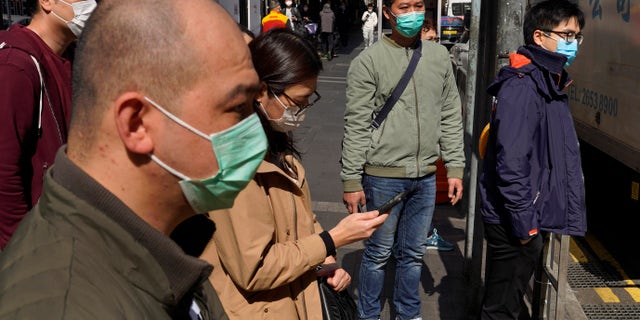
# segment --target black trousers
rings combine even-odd
[[[487,262],[485,278],[485,290],[480,320],[518,319],[524,303],[524,296],[527,285],[540,259],[543,246],[543,240],[541,236],[536,236],[523,246],[519,240],[513,237],[510,230],[499,224],[485,224],[485,237],[487,241]]]
[[[332,54],[334,53],[334,40],[333,33],[327,32],[322,32],[320,36],[321,36],[322,53],[326,55],[328,55],[329,59],[332,58]]]

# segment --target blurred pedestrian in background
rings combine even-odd
[[[436,26],[431,18],[425,16],[423,27],[421,33],[421,38],[422,40],[431,41],[438,43],[440,39],[437,35],[437,31]],[[425,11],[425,15],[427,14]]]
[[[335,15],[331,8],[330,3],[325,3],[323,7],[322,11],[320,11],[320,25],[321,35],[320,33],[321,40],[322,54],[330,61],[334,56],[334,42],[335,20]]]
[[[267,32],[272,29],[281,28],[286,28],[289,22],[287,16],[281,13],[281,6],[279,0],[269,0],[269,6],[270,12],[262,20],[262,32]]]
[[[377,13],[373,9],[373,4],[369,3],[367,6],[367,11],[363,13],[363,14],[361,19],[363,23],[362,27],[364,42],[364,49],[365,49],[372,45],[375,41],[374,34],[374,30],[377,29],[378,20],[377,17]]]
[[[349,6],[345,0],[341,0],[336,10],[336,22],[337,28],[339,35],[339,43],[340,47],[344,48],[348,45],[349,33],[352,21],[350,13]]]
[[[292,0],[285,0],[285,6],[284,13],[288,20],[288,25],[290,29],[296,32],[300,32],[303,28],[302,23],[302,17],[298,9],[294,4]]]

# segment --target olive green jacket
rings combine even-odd
[[[362,190],[361,180],[363,173],[375,176],[395,178],[419,178],[435,172],[437,159],[441,156],[446,166],[449,178],[462,178],[465,161],[463,146],[462,108],[448,53],[444,46],[428,41],[422,42],[422,56],[410,81],[401,96],[379,128],[374,130],[370,124],[376,112],[380,110],[407,68],[414,49],[401,47],[385,35],[381,41],[377,42],[353,60],[348,71],[346,96],[345,123],[342,153],[342,177],[345,193]]]
[[[187,319],[194,300],[201,311],[202,319],[227,319],[215,292],[206,278],[213,268],[204,261],[185,254],[176,243],[143,221],[117,198],[76,166],[60,151],[56,158],[56,164],[45,176],[43,193],[39,202],[21,223],[16,233],[0,256],[0,319]]]

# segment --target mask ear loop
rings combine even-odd
[[[267,120],[271,120],[273,121],[280,120],[278,119],[271,119],[263,105],[262,102],[257,102],[257,104],[260,109],[260,110],[266,118]]]
[[[210,137],[201,132],[177,117],[149,98],[145,96],[144,98],[152,105],[156,108],[162,113],[169,118],[174,121],[188,130],[205,139],[210,140]],[[149,153],[150,158],[159,165],[172,174],[178,177],[183,180],[191,180],[190,178],[172,168],[168,165],[162,161],[153,154]]]
[[[183,180],[191,180],[190,178],[172,168],[158,158],[153,154],[149,153],[150,158],[159,165],[172,174]]]
[[[546,33],[546,32],[540,30],[540,31],[543,35],[543,36],[551,39],[556,41],[557,42],[558,40],[553,38],[552,36],[551,38],[551,35]],[[548,51],[552,51],[548,49],[541,43],[540,46],[541,47],[546,50]]]
[[[203,133],[182,120],[174,115],[158,104],[156,102],[145,96],[145,99],[166,116],[180,125],[198,135],[203,138],[207,140],[210,140],[210,136]]]

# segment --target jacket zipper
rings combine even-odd
[[[203,296],[202,287],[200,287],[200,290],[195,290],[193,298],[192,303],[195,303],[200,309],[200,313],[196,316],[198,316],[198,319],[207,320],[211,319],[209,312],[207,304]]]

